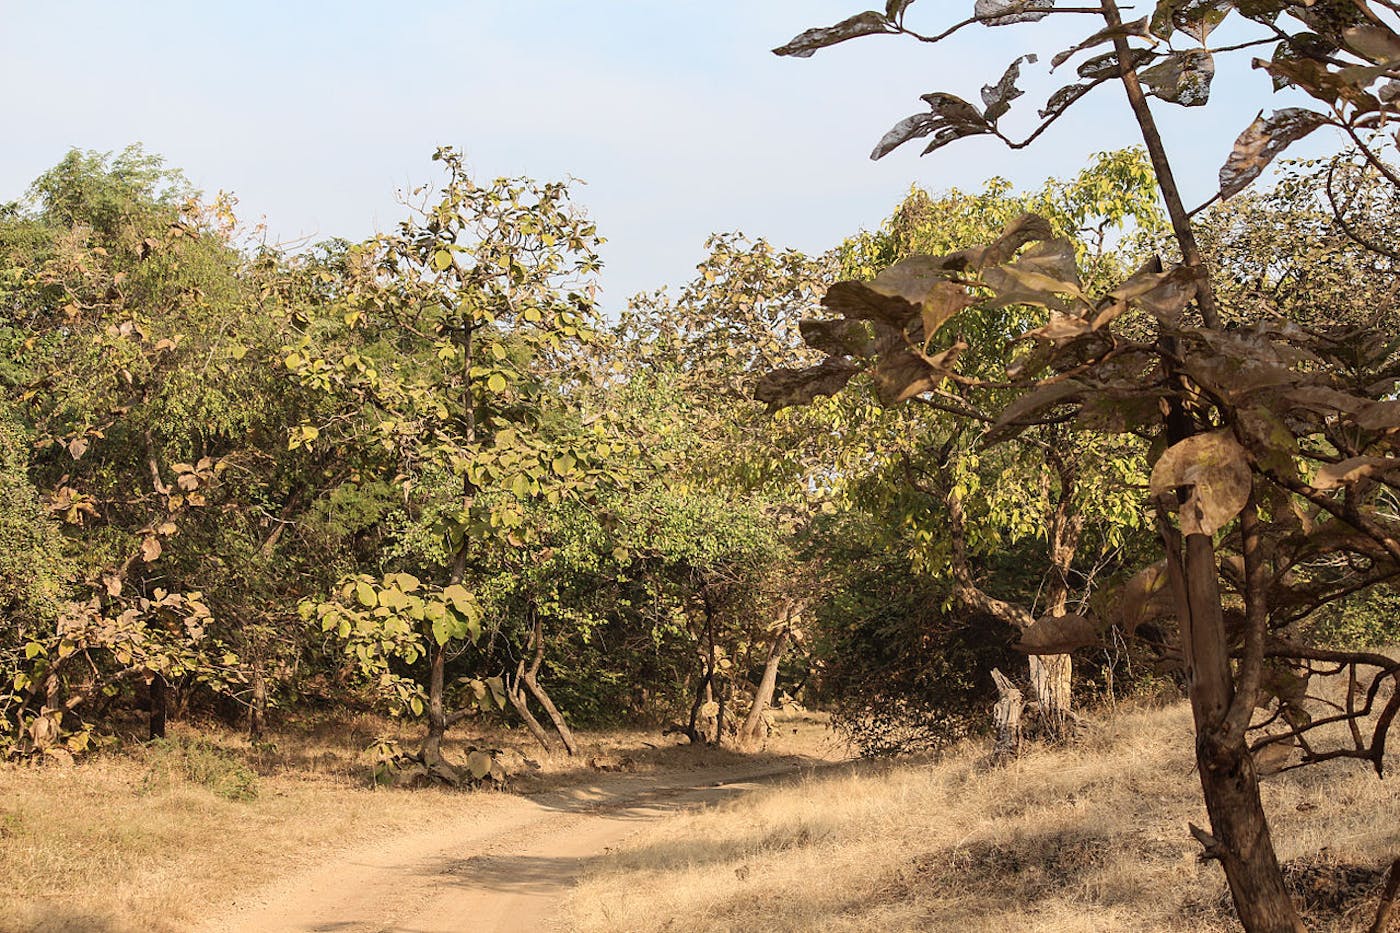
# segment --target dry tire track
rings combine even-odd
[[[733,768],[625,776],[535,796],[498,799],[493,806],[444,820],[433,828],[357,851],[268,888],[205,924],[205,933],[450,933],[560,929],[556,916],[563,897],[593,860],[637,831],[639,824],[737,797],[761,784],[811,770],[812,763],[795,760],[742,771]]]

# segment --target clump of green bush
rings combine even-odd
[[[148,764],[141,786],[142,791],[149,793],[178,782],[202,786],[220,798],[236,802],[249,801],[258,797],[258,777],[241,755],[205,740],[176,737],[153,740],[143,747]]]

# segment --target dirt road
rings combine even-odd
[[[640,822],[660,819],[677,811],[711,805],[747,792],[760,784],[798,774],[811,764],[789,758],[744,770],[724,769],[611,776],[589,785],[528,797],[496,796],[467,804],[464,813],[416,834],[388,840],[374,847],[351,853],[250,896],[204,926],[206,933],[274,933],[301,931],[428,933],[479,933],[553,929],[563,895],[595,859],[633,833]]]

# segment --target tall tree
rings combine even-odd
[[[875,159],[916,138],[929,138],[927,153],[966,136],[990,135],[1017,147],[1027,145],[1090,91],[1113,80],[1122,86],[1151,158],[1182,262],[1175,268],[1154,260],[1113,289],[1085,291],[1074,253],[1043,218],[1028,214],[984,246],[903,261],[865,285],[829,291],[830,329],[869,341],[860,352],[838,350],[804,373],[779,373],[763,387],[771,401],[798,401],[838,389],[865,367],[914,396],[945,381],[981,392],[1000,386],[962,374],[943,353],[942,325],[971,305],[990,302],[1043,308],[1046,322],[1024,335],[1032,348],[1016,363],[1011,381],[1029,390],[1004,410],[1001,424],[1020,426],[1052,412],[1089,405],[1162,411],[1155,431],[1138,424],[1163,449],[1150,483],[1165,559],[1126,587],[1121,608],[1133,629],[1154,592],[1171,596],[1196,724],[1199,774],[1213,829],[1195,831],[1208,857],[1221,860],[1239,917],[1251,932],[1302,929],[1284,885],[1260,800],[1249,734],[1281,722],[1288,728],[1255,740],[1253,751],[1293,743],[1308,762],[1350,756],[1383,768],[1386,736],[1400,708],[1400,699],[1373,708],[1382,683],[1400,677],[1400,664],[1385,655],[1331,651],[1292,643],[1281,630],[1331,601],[1400,573],[1400,545],[1376,506],[1388,496],[1396,422],[1394,354],[1365,329],[1307,331],[1282,319],[1252,321],[1247,331],[1225,329],[1213,271],[1202,251],[1147,97],[1192,107],[1208,100],[1215,54],[1267,45],[1275,54],[1259,67],[1320,101],[1323,111],[1292,107],[1259,118],[1242,134],[1220,174],[1222,199],[1246,188],[1287,145],[1325,124],[1348,133],[1375,172],[1400,183],[1371,146],[1371,135],[1392,115],[1391,60],[1400,44],[1389,5],[1355,2],[1158,2],[1151,16],[1126,24],[1113,0],[1091,7],[1060,7],[1051,0],[979,0],[971,16],[933,34],[908,27],[909,1],[901,0],[827,28],[807,31],[776,52],[800,56],[861,35],[905,34],[934,43],[969,27],[1037,22],[1053,15],[1097,16],[1102,27],[1053,59],[1057,65],[1088,49],[1111,48],[1078,68],[1082,81],[1055,93],[1030,133],[1017,140],[1004,131],[1024,57],[983,90],[981,107],[942,91],[923,96],[929,109],[897,124],[876,148]],[[1268,673],[1279,660],[1309,672],[1313,662],[1336,662],[1359,683],[1358,668],[1375,672],[1342,714],[1315,720],[1299,711],[1298,690]],[[1048,624],[1040,639],[1068,645],[1095,638],[1103,620],[1068,615]],[[1260,28],[1258,39],[1212,50],[1208,37],[1232,13]],[[1313,747],[1308,735],[1320,722],[1353,722],[1350,743],[1326,751]],[[1331,579],[1316,562],[1334,553],[1355,555],[1353,570]],[[1276,712],[1256,722],[1261,700]]]
[[[290,445],[333,450],[374,441],[383,449],[378,478],[400,484],[406,506],[381,557],[391,574],[363,573],[345,582],[338,598],[307,607],[326,631],[339,634],[366,675],[383,682],[402,708],[427,717],[422,763],[435,773],[455,777],[440,751],[446,729],[482,703],[499,705],[506,700],[501,681],[470,670],[458,708],[449,692],[448,664],[500,625],[489,618],[488,583],[517,550],[531,547],[527,508],[534,500],[557,504],[608,474],[607,411],[582,409],[569,361],[595,328],[592,278],[599,268],[596,227],[571,204],[567,185],[506,178],[480,186],[469,177],[459,152],[444,148],[436,153],[448,176],[437,196],[423,196],[397,230],[351,250],[343,296],[285,349],[284,365],[304,386],[323,389],[332,400],[292,432]],[[413,675],[395,674],[395,661],[415,665]]]

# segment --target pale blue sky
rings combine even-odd
[[[1091,17],[1063,16],[1035,26],[970,29],[949,44],[932,48],[891,36],[849,42],[807,60],[779,59],[767,51],[808,26],[829,24],[861,9],[861,0],[400,0],[394,3],[353,0],[179,0],[0,0],[0,74],[8,138],[0,149],[0,199],[13,198],[70,147],[115,151],[136,140],[184,170],[200,188],[236,192],[246,219],[263,218],[277,237],[366,236],[398,219],[394,190],[432,178],[429,156],[439,143],[460,146],[480,175],[574,176],[589,183],[577,192],[607,238],[603,301],[614,310],[633,292],[688,280],[708,232],[734,229],[813,252],[885,217],[912,182],[934,189],[974,185],[997,173],[1026,186],[1076,171],[1090,152],[1132,143],[1117,86],[1104,87],[1030,150],[1012,154],[993,141],[970,140],[919,160],[914,144],[874,164],[866,156],[893,122],[922,108],[918,94],[946,89],[972,99],[1019,53],[1071,44],[1095,26]],[[1203,200],[1234,137],[1255,114],[1269,81],[1245,60],[1218,76],[1214,102],[1206,111],[1159,107],[1190,198]],[[1054,87],[1073,79],[1072,65],[1047,78],[1045,60],[1032,69],[1019,110],[1030,116]],[[910,10],[910,25],[959,19],[972,0],[922,0]]]

